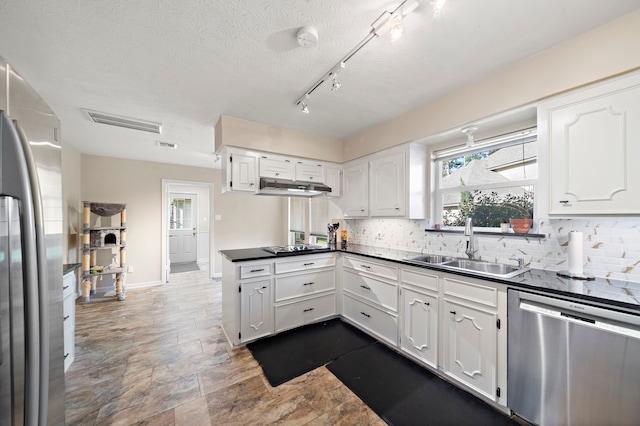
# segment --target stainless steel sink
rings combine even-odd
[[[415,255],[417,256],[412,256],[404,260],[406,260],[421,263],[438,264],[451,261],[457,260],[459,259],[455,257],[436,255]]]
[[[509,265],[505,264],[471,260],[457,259],[458,260],[446,261],[440,264],[440,266],[461,270],[475,272],[485,275],[507,278],[515,276],[528,270],[528,268]]]

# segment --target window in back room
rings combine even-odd
[[[435,184],[434,196],[435,208],[435,222],[448,227],[463,226],[466,218],[471,216],[475,227],[499,228],[501,223],[507,222],[511,219],[533,219],[534,215],[533,211],[535,191],[538,176],[536,128],[525,129],[525,130],[474,142],[472,146],[461,145],[434,151],[432,156]]]

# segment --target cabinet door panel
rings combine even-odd
[[[414,291],[403,287],[402,292],[402,323],[401,348],[406,352],[437,369],[438,339],[437,333],[438,327],[438,299],[437,297]]]
[[[293,180],[295,175],[294,163],[290,160],[284,159],[274,159],[262,156],[259,161],[259,171],[260,177],[273,178],[278,179]]]
[[[368,163],[348,167],[343,170],[344,188],[344,212],[345,216],[356,217],[368,216],[369,212],[369,188]]]
[[[633,163],[640,154],[640,146],[637,142],[640,138],[640,75],[607,83],[556,99],[541,106],[540,117],[547,120],[549,129],[550,191],[549,214],[640,214],[640,169]]]
[[[447,318],[443,328],[445,335],[444,371],[492,399],[496,400],[497,374],[497,314],[451,300],[444,300],[443,318]]]
[[[377,159],[371,161],[370,202],[370,208],[371,216],[405,216],[405,175],[404,153],[400,152]]]
[[[231,190],[236,191],[243,191],[254,192],[256,189],[256,158],[247,155],[237,154],[233,154],[231,157]]]
[[[271,334],[271,306],[270,295],[271,279],[256,281],[241,284],[241,341],[246,341]]]

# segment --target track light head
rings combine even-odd
[[[336,91],[341,87],[341,83],[337,80],[337,74],[334,74],[332,78],[333,80],[331,91]]]
[[[304,101],[302,102],[301,103],[301,111],[306,114],[309,114],[309,111],[307,103]]]

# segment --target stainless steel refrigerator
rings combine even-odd
[[[0,349],[0,425],[63,425],[65,421],[64,412],[64,393],[62,287],[62,223],[61,143],[59,139],[59,121],[43,99],[0,57]]]

